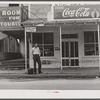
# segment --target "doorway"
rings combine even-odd
[[[72,40],[74,41],[66,40],[68,41],[64,40],[64,42],[62,39],[62,66],[65,67],[73,67],[77,66],[75,67],[79,66],[79,60],[78,47],[78,41]]]

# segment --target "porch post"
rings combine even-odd
[[[60,25],[60,56],[61,68],[61,72],[63,70],[62,63],[62,27]]]
[[[97,26],[98,30],[98,42],[99,54],[99,72],[100,70],[100,26],[98,22]]]
[[[27,74],[27,38],[26,31],[26,27],[25,30],[25,36],[24,34],[25,38],[24,36],[25,40],[25,71]]]
[[[8,52],[10,52],[10,37],[8,35]]]

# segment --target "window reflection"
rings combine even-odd
[[[99,55],[98,48],[98,36],[97,31],[88,31],[84,32],[84,46],[85,54],[86,56],[93,55]]]
[[[32,41],[33,45],[34,43],[38,43],[39,46],[41,51],[41,56],[54,56],[54,44],[53,37],[53,33],[33,33],[32,35],[32,39],[33,43]]]

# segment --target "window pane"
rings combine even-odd
[[[98,32],[96,30],[95,35],[96,42],[98,42]]]
[[[62,42],[62,57],[64,57],[64,42]]]
[[[35,43],[42,44],[42,33],[33,33],[32,37],[33,35],[33,45]]]
[[[71,39],[78,38],[78,34],[62,34],[62,39],[69,39],[67,38]]]
[[[43,55],[43,46],[42,45],[38,45],[40,49],[41,55],[42,57]]]
[[[96,55],[99,55],[98,44],[96,44]]]
[[[62,59],[62,66],[66,66],[66,60],[64,59]]]
[[[66,59],[66,66],[69,66],[69,59]]]
[[[93,44],[85,44],[85,55],[88,55],[86,56],[91,55],[95,55],[95,45]]]
[[[71,66],[74,66],[74,62],[75,63],[73,58],[72,60],[71,58]]]
[[[78,42],[75,42],[75,57],[78,57]]]
[[[69,34],[69,38],[78,38],[78,34]]]
[[[45,45],[44,48],[44,56],[54,56],[54,46],[52,45]]]
[[[77,59],[75,59],[75,66],[79,66],[79,60]]]
[[[69,42],[65,42],[65,50],[66,54],[65,57],[69,57]]]
[[[74,42],[70,42],[70,53],[71,57],[74,57],[74,53],[75,49],[74,46]]]
[[[62,39],[66,39],[69,38],[69,34],[62,34]]]
[[[53,33],[44,33],[44,44],[53,44]]]
[[[92,42],[93,44],[94,40],[94,32],[92,31],[87,31],[89,32],[84,32],[84,42],[87,43],[91,43]]]

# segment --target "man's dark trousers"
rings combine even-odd
[[[37,72],[36,67],[36,61],[38,64],[38,72],[41,73],[41,63],[40,56],[38,54],[34,54],[36,55],[33,55],[34,63],[34,72],[36,73]]]

